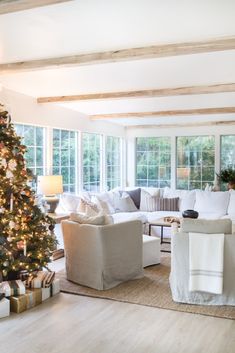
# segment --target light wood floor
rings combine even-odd
[[[72,295],[60,293],[37,307],[19,315],[13,314],[8,318],[0,320],[0,353],[235,353],[235,321],[160,309],[100,299]],[[51,267],[57,271],[64,267],[64,258],[54,262]]]
[[[45,302],[41,305],[19,315],[13,314],[8,318],[0,320],[0,353],[131,353],[189,353],[193,352],[202,353],[235,353],[235,321],[177,312],[100,299],[77,296],[62,293]]]

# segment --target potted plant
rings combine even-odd
[[[235,170],[231,168],[226,168],[228,169],[222,169],[217,175],[218,178],[220,182],[225,183],[227,183],[227,186],[228,190],[233,189],[235,190]]]

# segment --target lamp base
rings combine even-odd
[[[47,204],[49,207],[47,211],[49,213],[55,213],[55,211],[59,203],[60,198],[53,196],[44,196],[42,200],[43,200],[43,202]]]

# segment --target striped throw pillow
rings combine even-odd
[[[154,195],[154,196],[149,193],[146,190],[142,189],[141,190],[141,196],[140,207],[140,211],[152,212],[157,211],[157,208],[159,197],[158,195]]]
[[[156,211],[179,211],[179,199],[178,197],[176,198],[158,198],[157,202]]]

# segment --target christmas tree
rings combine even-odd
[[[21,142],[21,137],[17,136],[9,115],[2,105],[0,105],[0,275],[5,279],[16,279],[20,273],[31,273],[35,271],[40,270],[50,262],[52,252],[55,248],[56,242],[54,234],[54,221],[49,217],[43,213],[37,205],[35,194],[29,185],[30,174],[26,167],[24,156],[27,148]]]

